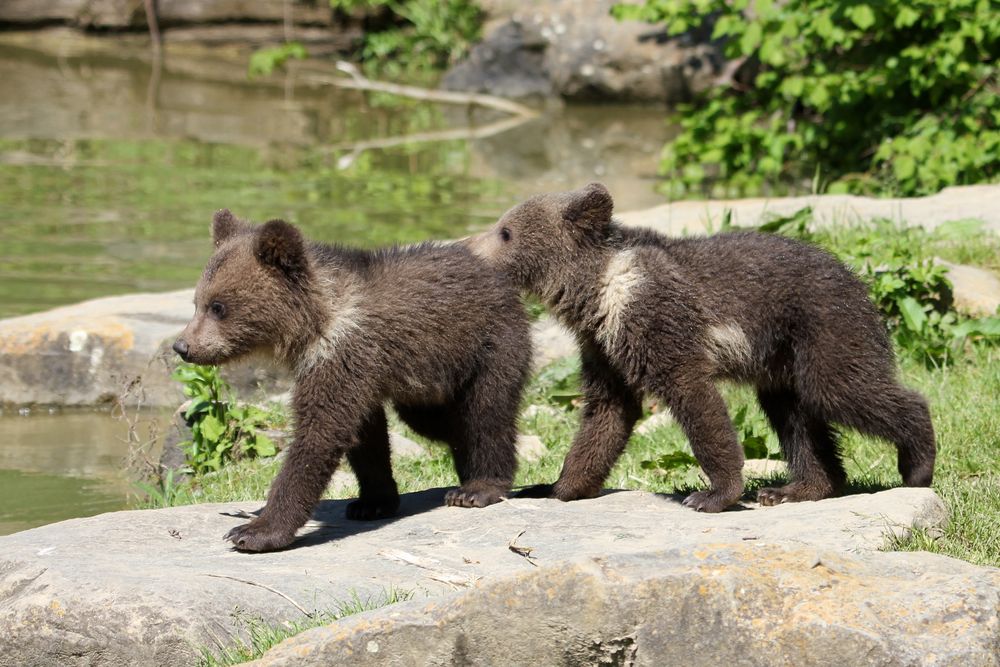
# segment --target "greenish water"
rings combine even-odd
[[[208,229],[212,213],[223,206],[257,222],[279,216],[300,225],[311,238],[366,246],[459,236],[487,225],[517,200],[539,191],[573,188],[592,180],[603,180],[615,191],[619,210],[656,205],[653,182],[659,150],[668,134],[662,110],[620,107],[571,108],[550,112],[508,131],[489,130],[504,118],[382,96],[306,86],[290,73],[262,83],[245,80],[245,61],[214,60],[212,56],[168,57],[160,69],[117,49],[70,41],[0,33],[0,317],[11,317],[99,296],[193,286],[210,252]],[[121,471],[125,450],[121,430],[105,413],[0,416],[0,533],[124,506],[126,485]],[[454,138],[466,130],[476,138]],[[401,140],[416,133],[421,141]]]
[[[129,486],[124,470],[124,461],[128,448],[125,442],[126,428],[103,411],[62,411],[34,410],[27,414],[0,414],[0,433],[4,439],[0,443],[0,535],[74,517],[86,516],[125,508]]]

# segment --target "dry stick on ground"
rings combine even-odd
[[[271,592],[283,598],[295,607],[307,617],[312,618],[314,614],[307,611],[289,596],[284,593],[264,584],[227,575],[203,573],[202,576],[212,577],[231,580],[242,583],[262,588]]]

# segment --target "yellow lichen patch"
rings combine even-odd
[[[50,610],[55,614],[60,617],[64,617],[66,612],[62,606],[57,600],[53,600],[49,606]]]
[[[0,354],[22,355],[39,350],[58,337],[59,331],[53,331],[49,326],[42,325],[28,329],[16,330],[0,336]]]
[[[93,338],[100,339],[103,348],[113,348],[123,351],[133,349],[135,342],[133,329],[112,318],[84,324],[68,322],[48,322],[0,331],[0,354],[19,355],[27,355],[38,352],[64,339],[64,344],[72,349],[74,341],[83,341]]]
[[[98,337],[103,341],[105,348],[116,348],[122,351],[126,351],[134,348],[134,333],[131,328],[115,320],[109,320],[107,321],[99,322],[90,327],[88,331],[89,335]]]

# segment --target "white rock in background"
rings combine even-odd
[[[419,458],[427,455],[427,451],[423,446],[412,440],[396,432],[390,432],[389,436],[390,440],[390,448],[393,458]]]
[[[660,428],[674,423],[672,416],[668,410],[660,410],[644,420],[635,428],[635,432],[641,435],[646,436],[650,435],[656,430]]]
[[[548,449],[542,440],[537,435],[529,434],[520,434],[517,439],[517,453],[518,457],[527,462],[533,462],[538,460],[547,453]]]

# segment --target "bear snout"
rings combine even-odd
[[[179,338],[173,343],[172,349],[186,362],[188,361],[189,347],[187,342],[183,338]]]
[[[475,235],[470,236],[460,240],[472,253],[486,260],[490,260],[496,253],[498,244],[496,232],[492,230]]]

